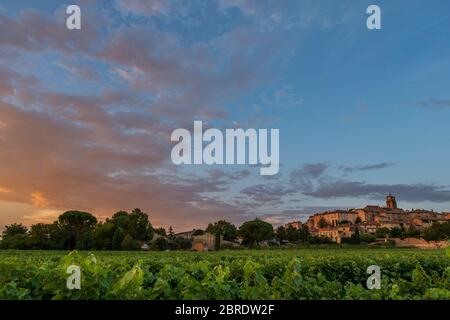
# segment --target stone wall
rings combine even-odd
[[[411,238],[407,238],[405,239],[394,239],[395,243],[397,247],[414,247],[422,249],[432,249],[445,248],[450,245],[450,241],[429,242],[423,239]]]

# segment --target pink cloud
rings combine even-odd
[[[267,62],[282,51],[275,36],[250,28],[241,28],[227,32],[210,41],[181,44],[178,37],[150,26],[146,28],[133,25],[114,29],[102,27],[103,16],[99,13],[97,21],[89,18],[95,13],[87,6],[85,29],[79,33],[69,33],[64,27],[63,15],[59,10],[50,16],[35,10],[26,10],[13,19],[0,14],[0,28],[8,27],[9,32],[0,34],[0,46],[18,51],[17,63],[23,54],[39,56],[48,52],[57,53],[58,63],[80,81],[93,75],[88,66],[73,58],[80,56],[109,69],[114,78],[114,71],[121,70],[123,79],[129,83],[119,89],[99,83],[96,94],[67,93],[49,90],[45,79],[22,74],[5,65],[0,66],[0,92],[4,98],[0,100],[0,149],[8,151],[0,153],[0,185],[11,192],[0,192],[0,200],[4,203],[22,203],[52,212],[70,209],[88,210],[99,216],[107,216],[118,210],[139,207],[149,213],[155,225],[172,225],[180,229],[202,225],[222,217],[236,222],[241,221],[245,211],[229,201],[211,197],[208,193],[226,191],[232,182],[247,177],[247,172],[232,174],[188,177],[170,164],[170,132],[176,126],[191,126],[193,118],[225,120],[230,116],[224,104],[265,80]],[[164,7],[138,7],[147,4],[127,1],[123,9],[133,12],[145,9],[156,12]],[[46,215],[35,209],[38,219],[45,219]],[[33,212],[26,211],[28,221],[33,220]],[[17,214],[19,220],[25,213]]]

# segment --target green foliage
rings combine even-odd
[[[28,229],[24,226],[22,224],[18,224],[14,223],[15,224],[7,225],[2,233],[2,237],[3,239],[17,235],[22,234],[22,235],[27,233],[28,231]]]
[[[287,240],[291,242],[295,242],[299,240],[299,233],[297,229],[290,225],[286,228],[286,232]]]
[[[406,238],[420,238],[421,234],[422,233],[418,230],[413,229],[409,229],[405,231],[404,232],[403,236]]]
[[[356,228],[354,232],[351,236],[348,242],[348,243],[353,244],[360,244],[361,240],[362,242],[361,238],[360,233],[358,228]]]
[[[214,249],[217,250],[215,251],[220,250],[221,246],[221,237],[220,233],[216,233],[215,236]]]
[[[100,223],[98,224],[97,224],[93,231],[94,243],[94,247],[98,249],[104,250],[108,250],[112,249],[113,245],[114,229],[114,225],[111,223]],[[114,246],[117,248],[119,239],[115,239],[116,242]]]
[[[30,230],[29,235],[30,247],[33,249],[50,249],[52,248],[51,237],[50,237],[53,231],[53,225],[51,224],[38,223],[38,224],[33,225]]]
[[[174,239],[175,236],[174,233],[172,226],[169,226],[168,234],[168,238],[170,239]]]
[[[0,251],[0,299],[229,299],[446,299],[450,299],[450,257],[442,250],[384,249],[302,249],[298,250],[256,250],[224,251],[203,253],[185,252],[131,252],[111,252],[99,251],[93,254],[83,251],[66,254],[60,251]],[[370,290],[366,289],[367,267],[374,264],[381,267],[381,290]],[[70,290],[66,288],[67,268],[70,264],[81,268],[81,290]]]
[[[86,237],[85,233],[90,233],[92,229],[95,225],[97,223],[97,219],[91,214],[86,212],[76,211],[67,211],[59,216],[58,221],[59,227],[63,232],[67,249],[72,250],[76,248],[82,249],[83,245],[79,243],[82,237]]]
[[[308,244],[334,244],[334,243],[330,238],[317,236],[311,236],[311,237],[308,242],[310,243]]]
[[[138,250],[139,248],[139,243],[136,239],[135,241],[132,236],[128,234],[127,234],[124,238],[121,244],[121,249],[124,250]]]
[[[304,243],[308,242],[311,238],[311,235],[307,226],[303,225],[298,229],[290,225],[286,228],[282,226],[278,227],[276,230],[275,236],[277,240],[281,242],[285,240],[287,240],[290,242],[300,242]]]
[[[398,227],[395,227],[391,228],[389,233],[390,237],[395,238],[402,238],[403,236],[403,232],[402,228]]]
[[[449,240],[450,238],[450,221],[448,221],[444,223],[435,223],[430,227],[426,229],[425,230],[423,236],[425,240],[430,241],[434,241]]]
[[[27,234],[14,234],[14,235],[3,238],[1,244],[1,248],[4,249],[17,249],[21,250],[25,249],[29,249],[30,245],[29,242],[29,238]]]
[[[222,235],[224,240],[228,241],[232,241],[236,239],[237,230],[236,226],[224,220],[219,220],[213,224],[209,224],[205,231],[212,234],[218,234]]]
[[[154,229],[154,233],[164,237],[166,236],[166,230],[162,227]]]
[[[5,249],[28,249],[30,246],[29,239],[27,234],[28,230],[26,227],[21,224],[14,224],[9,225],[5,226],[5,228],[2,234],[2,240],[0,244],[0,248]]]
[[[376,238],[384,238],[388,237],[390,232],[389,228],[384,227],[382,228],[378,228],[376,231]]]
[[[146,242],[152,240],[154,231],[147,214],[138,209],[135,209],[130,213],[123,211],[116,212],[111,219],[107,219],[104,223],[98,223],[93,232],[95,245],[93,247],[98,249],[129,250],[135,250],[139,248],[139,242],[143,241]],[[160,232],[165,231],[163,229],[158,231]]]
[[[321,228],[325,228],[329,226],[329,225],[326,220],[322,217],[321,217],[318,223],[318,227]]]
[[[204,231],[200,229],[196,229],[192,234],[194,236],[203,235],[204,233]]]
[[[170,241],[169,242],[169,249],[174,250],[184,250],[191,249],[192,245],[192,241],[193,240],[182,237],[175,237]]]
[[[360,241],[362,242],[369,243],[374,242],[376,241],[376,237],[374,235],[367,233],[362,233],[364,234],[360,234]]]
[[[152,245],[153,249],[159,250],[160,251],[164,251],[168,249],[168,242],[164,237],[160,237],[155,240],[154,241]]]
[[[284,242],[283,241],[287,240],[287,235],[286,228],[284,226],[280,226],[276,229],[275,234],[276,239],[280,242]]]
[[[141,209],[135,208],[129,215],[129,220],[130,220],[128,233],[132,238],[136,240],[147,241],[151,240],[153,236],[153,228],[149,220],[148,215],[140,210]]]
[[[115,230],[112,240],[112,249],[115,250],[121,250],[122,248],[122,244],[125,237],[125,233],[122,228],[117,228],[119,229]]]
[[[258,219],[254,219],[256,220],[244,222],[239,229],[238,233],[243,239],[243,243],[247,245],[256,245],[260,242],[266,240],[270,240],[274,238],[274,233],[273,226],[269,223]]]

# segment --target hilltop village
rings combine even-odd
[[[137,208],[130,212],[122,211],[116,212],[112,217],[100,222],[91,213],[79,211],[68,211],[63,213],[52,223],[40,223],[27,227],[20,223],[14,223],[5,227],[1,236],[0,249],[103,250],[156,250],[160,251],[185,250],[202,251],[272,246],[295,247],[299,245],[351,244],[410,246],[424,248],[441,248],[450,244],[450,213],[438,213],[433,211],[418,209],[406,210],[398,208],[396,198],[390,194],[386,197],[386,206],[370,205],[360,209],[338,210],[313,214],[305,222],[295,221],[275,228],[272,224],[258,218],[244,222],[238,227],[227,221],[221,220],[209,224],[206,228],[177,233],[170,227],[167,233],[164,228],[153,228],[148,214]]]
[[[370,205],[360,209],[338,210],[314,214],[308,218],[305,224],[311,233],[320,237],[328,238],[339,244],[343,239],[349,238],[356,232],[375,235],[380,234],[379,230],[391,230],[395,229],[408,230],[412,233],[417,233],[433,225],[433,223],[443,223],[450,220],[450,213],[440,213],[428,210],[420,209],[405,210],[397,207],[396,197],[390,194],[386,198],[386,206]],[[298,229],[303,225],[299,220],[285,225],[286,228],[291,226]]]
[[[432,239],[436,242],[429,242],[423,239],[423,234],[435,224],[440,224],[450,221],[450,213],[438,213],[433,211],[420,209],[405,210],[398,207],[395,196],[389,194],[386,198],[386,206],[370,205],[359,209],[337,210],[314,214],[308,218],[306,222],[296,221],[291,222],[277,228],[273,234],[273,240],[269,240],[268,236],[264,241],[259,241],[257,245],[278,245],[300,243],[348,243],[355,244],[363,242],[385,244],[389,241],[398,246],[411,246],[425,248],[429,248],[446,246],[446,241],[437,242],[444,239]],[[175,234],[175,236],[186,238],[192,241],[192,250],[201,251],[214,250],[217,246],[217,241],[229,248],[245,245],[245,239],[238,235],[233,241],[225,241],[222,236],[220,240],[211,233],[207,231],[195,230]],[[425,238],[433,238],[431,235]]]

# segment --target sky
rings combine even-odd
[[[53,221],[65,210],[81,210],[91,212],[101,220],[120,210],[140,208],[148,214],[154,226],[173,227],[176,231],[203,228],[210,222],[225,219],[236,224],[258,217],[274,224],[306,219],[310,214],[336,208],[354,208],[372,204],[382,205],[387,194],[395,194],[400,207],[450,211],[450,41],[450,2],[446,0],[349,1],[291,0],[184,0],[36,1],[17,0],[0,2],[0,229],[13,222],[30,224]],[[205,126],[217,128],[264,128],[280,130],[280,170],[276,176],[261,176],[256,165],[213,165],[177,166],[172,163],[170,133],[177,128],[192,129],[194,120],[202,120]],[[368,30],[366,9],[371,3],[381,7],[382,30]],[[66,9],[72,3],[81,7],[81,30],[67,30]]]

